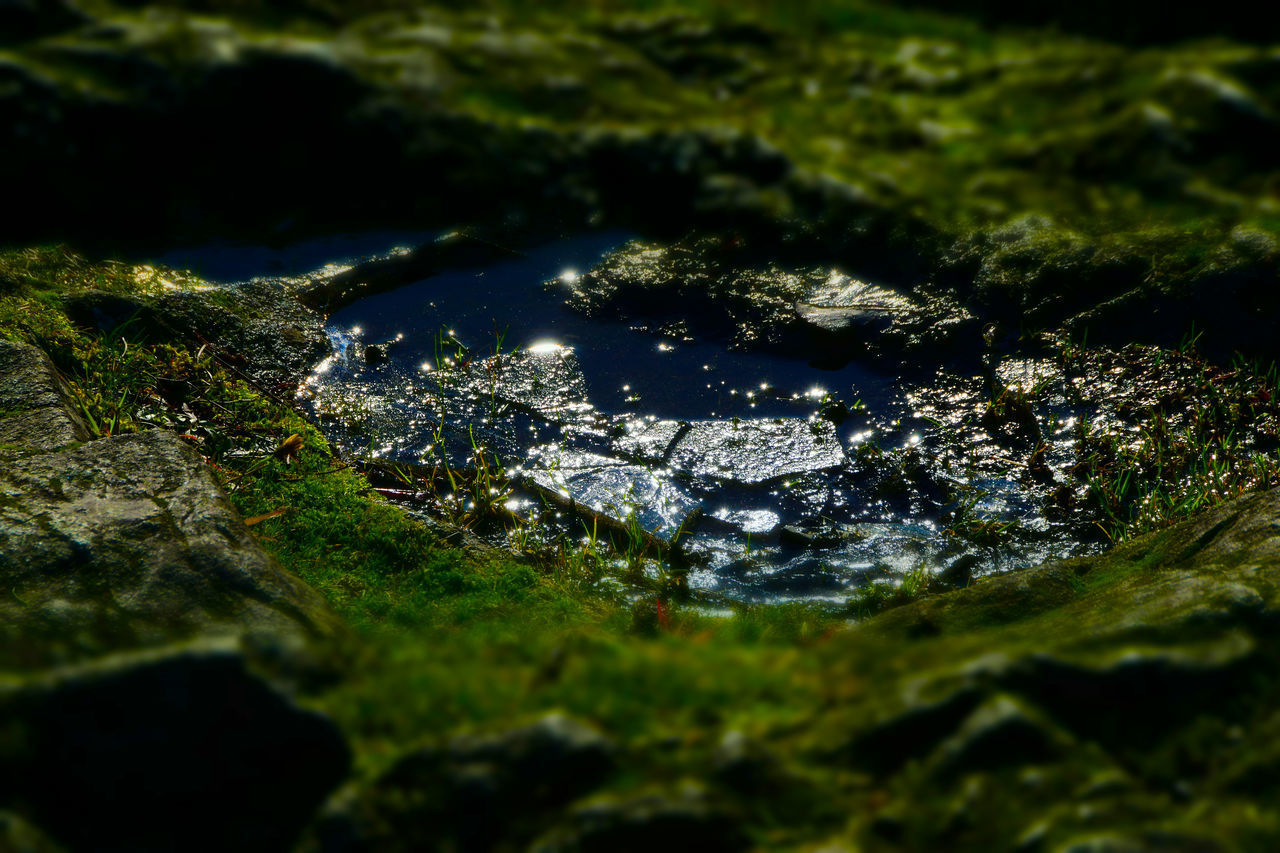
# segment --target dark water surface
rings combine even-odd
[[[495,352],[500,337],[502,351],[558,345],[572,349],[583,369],[590,401],[605,412],[655,415],[660,418],[705,418],[789,416],[811,412],[822,393],[833,391],[850,400],[860,398],[869,405],[888,402],[895,378],[855,364],[838,371],[817,370],[802,361],[752,353],[735,353],[711,343],[674,341],[631,330],[623,323],[589,319],[566,309],[554,292],[547,292],[542,283],[582,273],[631,237],[624,233],[603,233],[572,239],[528,252],[524,257],[482,269],[450,272],[386,293],[368,297],[331,315],[330,326],[338,333],[359,329],[363,341],[384,341],[404,337],[390,352],[397,363],[422,363],[434,361],[437,332],[450,331],[468,347],[486,355]]]
[[[606,231],[564,240],[480,268],[450,271],[354,303],[328,318],[335,354],[317,367],[302,392],[330,439],[347,451],[408,461],[447,458],[459,465],[481,445],[519,481],[537,483],[615,517],[631,516],[660,537],[670,537],[695,507],[709,518],[685,544],[701,562],[690,581],[699,588],[750,600],[844,599],[854,587],[873,581],[893,582],[921,566],[935,572],[966,553],[980,557],[980,571],[1001,571],[1086,549],[1041,517],[1025,487],[994,464],[997,448],[976,449],[955,436],[947,407],[962,411],[982,393],[978,377],[904,367],[914,378],[856,362],[838,370],[821,370],[797,359],[729,351],[718,343],[660,338],[617,321],[588,318],[566,309],[556,287],[589,269],[631,235]],[[223,282],[263,275],[288,275],[425,240],[422,234],[385,233],[318,240],[278,250],[226,246],[171,252],[158,259]],[[939,479],[971,496],[969,510],[981,518],[1015,521],[1026,535],[982,548],[941,531],[939,519],[956,501]],[[527,491],[514,495],[508,506],[525,515],[543,510]],[[852,412],[834,424],[818,414],[835,400]],[[543,520],[581,534],[581,522],[551,511]],[[906,465],[929,471],[926,484],[899,471]],[[1029,362],[1004,368],[1034,374],[1041,367]],[[1050,414],[1068,424],[1073,413],[1061,406]],[[963,473],[946,460],[969,456]]]

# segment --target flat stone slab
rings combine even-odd
[[[846,463],[846,456],[833,425],[827,421],[796,418],[774,418],[731,421],[693,421],[671,450],[670,463],[673,468],[701,477],[746,484],[760,483],[809,472],[838,468]]]
[[[672,444],[681,433],[688,428],[687,423],[673,420],[638,420],[626,423],[624,434],[615,439],[613,447],[620,454],[647,462],[659,463],[665,460]]]
[[[710,517],[729,525],[745,535],[769,538],[775,537],[782,522],[777,512],[766,509],[735,509],[721,508],[709,513]]]

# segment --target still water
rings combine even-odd
[[[417,462],[445,458],[460,466],[480,447],[519,485],[508,506],[580,535],[582,520],[544,511],[531,486],[553,491],[619,519],[633,517],[658,537],[671,538],[696,509],[704,520],[683,543],[696,560],[690,583],[703,590],[748,600],[842,599],[865,582],[890,582],[921,566],[936,571],[965,554],[979,557],[979,572],[1002,571],[1089,548],[1040,516],[1033,491],[997,462],[998,449],[964,435],[967,414],[982,399],[982,380],[931,366],[905,365],[894,373],[856,361],[838,370],[820,370],[799,359],[730,351],[718,342],[658,337],[613,320],[586,317],[566,309],[561,290],[632,235],[606,231],[567,239],[478,267],[448,271],[353,303],[327,320],[334,354],[319,365],[299,392],[332,441],[350,453]],[[222,281],[293,274],[432,238],[427,234],[385,233],[312,241],[278,250],[226,246],[170,253],[158,260]],[[977,545],[944,531],[941,522],[961,501],[971,518],[1008,525],[1014,534],[998,544]],[[1050,418],[1066,423],[1075,413],[1049,394]],[[1003,371],[1036,373],[1042,365],[1002,365]]]

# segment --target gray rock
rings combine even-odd
[[[221,640],[108,657],[85,667],[67,668],[0,691],[0,729],[13,736],[0,740],[0,803],[19,801],[30,816],[70,850],[117,851],[272,851],[288,849],[324,796],[346,776],[350,763],[349,749],[335,725],[322,715],[301,709],[253,670],[250,655],[234,640]]]
[[[155,311],[178,336],[193,344],[208,342],[223,360],[270,390],[285,389],[291,391],[312,366],[331,352],[320,316],[300,305],[288,292],[284,283],[275,279],[257,279],[230,286],[201,286],[188,290],[176,290],[165,294],[154,301]]]
[[[827,421],[792,418],[775,418],[732,421],[695,421],[676,442],[671,453],[671,466],[697,476],[748,484],[766,482],[804,473],[838,468],[846,462],[846,456],[833,425]]]
[[[0,600],[0,659],[8,666],[44,665],[107,649],[161,643],[192,634],[257,632],[304,641],[342,637],[341,623],[320,595],[278,566],[252,538],[197,453],[171,433],[155,432],[102,439],[73,449],[38,454],[0,453],[0,582],[10,593]]]
[[[71,391],[42,350],[30,345],[0,341],[0,446],[11,445],[32,450],[51,450],[89,439],[89,430],[83,419],[75,412],[71,400]]]

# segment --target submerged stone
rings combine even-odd
[[[761,483],[811,472],[840,468],[847,460],[834,426],[827,421],[792,418],[775,418],[728,421],[693,421],[671,450],[671,467],[702,477],[745,484]]]
[[[701,506],[701,502],[670,479],[648,468],[592,453],[555,447],[542,449],[535,458],[539,467],[527,475],[538,485],[559,493],[594,510],[625,523],[632,516],[647,530],[663,538],[674,535],[691,512]]]
[[[687,422],[668,420],[640,420],[627,422],[624,427],[625,432],[615,440],[613,446],[620,453],[646,462],[659,463],[667,459],[674,441],[688,429]]]
[[[437,382],[447,388],[456,380],[471,394],[481,401],[491,399],[498,403],[505,403],[555,422],[579,421],[593,414],[595,408],[588,402],[585,378],[572,348],[553,345],[495,355],[469,363],[464,367],[449,367],[434,374]]]
[[[746,535],[766,540],[778,536],[780,528],[780,517],[775,511],[760,509],[732,509],[722,508],[710,513],[710,516],[731,526]]]

